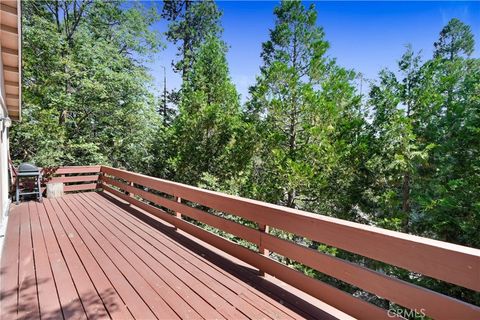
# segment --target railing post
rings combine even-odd
[[[260,242],[258,247],[259,253],[267,257],[269,256],[269,250],[263,246],[262,235],[260,237]],[[269,226],[265,224],[258,224],[258,228],[261,233],[268,233],[269,233]],[[259,272],[260,276],[264,276],[266,275],[264,271],[263,270],[259,270]]]
[[[134,194],[130,192],[127,192],[127,195],[131,197],[134,197]],[[132,182],[128,182],[128,185],[132,187],[133,187],[134,183]]]
[[[175,214],[175,215],[178,219],[182,219],[182,215],[181,213],[176,211]],[[182,200],[181,197],[179,197],[175,196],[175,199],[177,203],[181,203]],[[176,230],[178,229],[175,225],[174,228]]]
[[[104,191],[103,188],[103,177],[104,173],[100,170],[98,174],[97,187],[97,189],[102,189],[102,191]]]

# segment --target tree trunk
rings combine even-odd
[[[295,204],[296,190],[293,188],[289,190],[287,194],[287,201],[286,206],[291,208],[295,208]]]
[[[191,41],[189,31],[186,31],[184,35],[185,37],[183,40],[183,49],[182,47],[183,55],[182,76],[182,80],[186,82],[186,78],[188,71],[189,67],[187,66],[190,62],[189,60],[191,55],[190,48],[191,45],[190,42]],[[185,18],[186,30],[196,27],[191,25],[190,19],[190,12],[189,14],[190,6],[190,0],[186,0],[185,3]]]
[[[405,214],[405,218],[403,223],[403,227],[405,232],[408,232],[408,229],[410,214],[411,209],[410,204],[410,175],[409,173],[405,173],[403,178],[402,193],[402,209]]]
[[[296,137],[297,133],[296,128],[297,112],[295,98],[294,96],[292,99],[292,105],[293,109],[290,115],[289,134],[289,156],[294,162],[296,157]],[[295,188],[289,188],[287,195],[287,207],[294,208],[295,206],[296,191]]]

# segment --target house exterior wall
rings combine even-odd
[[[8,175],[8,139],[7,128],[4,128],[1,133],[0,142],[0,205],[1,209],[0,226],[5,222],[5,218],[8,212],[9,205],[8,188],[9,190]]]
[[[6,223],[6,219],[8,211],[9,206],[8,189],[9,186],[8,181],[8,147],[9,143],[8,138],[8,129],[4,125],[4,121],[0,121],[0,235],[2,234]],[[0,119],[8,116],[5,101],[5,95],[3,73],[3,62],[1,56],[1,48],[0,51]]]
[[[20,120],[21,92],[21,7],[20,0],[0,0],[0,108],[0,257],[3,247],[3,243],[6,227],[10,203],[9,194],[9,143],[8,128],[11,124],[11,119]]]

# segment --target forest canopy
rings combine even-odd
[[[480,59],[474,56],[474,37],[470,27],[458,19],[451,19],[439,32],[430,54],[421,54],[408,45],[395,70],[383,69],[371,83],[367,94],[361,94],[356,84],[359,72],[342,67],[329,53],[329,45],[314,5],[307,6],[297,1],[280,2],[273,12],[274,25],[260,52],[262,63],[247,101],[242,103],[229,71],[227,58],[228,44],[223,40],[222,13],[213,1],[178,0],[166,2],[161,10],[138,3],[83,1],[23,1],[23,77],[22,81],[23,119],[12,127],[10,152],[14,163],[29,161],[41,166],[105,164],[176,181],[317,213],[463,245],[480,248]],[[171,66],[183,78],[180,90],[169,92],[167,97],[171,110],[162,110],[161,92],[155,92],[145,61],[155,55],[161,55],[165,45],[176,47],[177,57]],[[386,273],[480,305],[480,295],[422,277],[414,280],[402,270],[382,266]],[[360,258],[313,243],[311,247],[357,262]],[[160,19],[168,20],[168,30],[163,34],[153,31],[152,25]],[[356,290],[317,274],[322,279],[351,292]],[[362,260],[362,264],[373,266],[375,262]]]

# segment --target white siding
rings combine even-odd
[[[8,192],[8,142],[8,129],[3,127],[3,121],[0,121],[0,236],[2,235],[6,222],[6,217],[8,210],[9,205]],[[5,95],[4,89],[3,70],[3,64],[1,56],[1,48],[0,51],[0,119],[9,116],[6,114]]]

